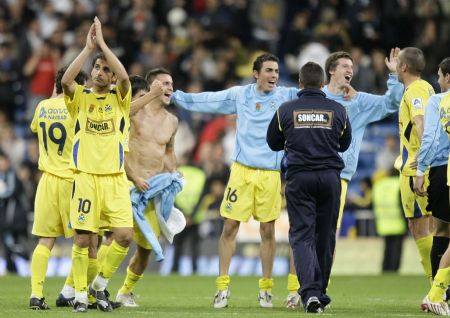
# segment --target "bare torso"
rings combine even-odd
[[[170,113],[164,108],[151,103],[138,111],[135,115],[130,118],[131,122],[129,145],[129,152],[126,156],[127,165],[133,170],[134,174],[145,180],[151,177],[169,170],[164,166],[167,148],[173,146],[173,138],[177,128],[178,122],[176,117]]]

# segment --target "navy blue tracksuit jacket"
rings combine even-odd
[[[325,307],[331,300],[326,293],[335,246],[335,235],[340,203],[341,186],[340,181],[340,173],[344,166],[343,161],[337,152],[344,152],[349,146],[351,142],[351,127],[344,107],[340,104],[327,98],[320,89],[301,89],[298,95],[298,99],[282,104],[273,118],[268,128],[267,143],[273,151],[285,150],[285,156],[282,165],[286,175],[286,199],[290,225],[289,236],[290,244],[293,250],[295,266],[301,287],[299,291],[304,306],[310,297],[317,297]]]

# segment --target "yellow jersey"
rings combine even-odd
[[[31,130],[38,135],[39,147],[39,169],[65,179],[73,179],[73,171],[69,168],[71,155],[73,134],[73,121],[66,107],[63,96],[58,98],[52,98],[41,101],[36,108],[32,122],[30,126]]]
[[[124,147],[126,123],[129,119],[129,115],[131,98],[131,87],[128,91],[127,96],[121,97],[119,88],[113,87],[107,94],[97,94],[92,90],[77,84],[74,95],[72,99],[66,95],[64,96],[68,111],[74,119],[74,135],[70,168],[74,170],[92,174],[115,174],[124,172]]]
[[[443,97],[439,106],[440,115],[440,119],[444,130],[447,134],[450,139],[450,92]]]
[[[406,176],[416,176],[416,169],[410,168],[410,164],[415,158],[420,147],[421,141],[418,136],[413,117],[420,115],[424,116],[425,110],[425,106],[430,96],[434,94],[434,89],[429,83],[421,79],[419,79],[410,84],[405,91],[400,105],[399,114],[400,149],[400,156],[398,161],[400,165],[400,172]]]

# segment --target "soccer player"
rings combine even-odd
[[[301,282],[300,294],[306,312],[321,313],[331,300],[326,294],[335,246],[335,232],[339,212],[341,185],[340,172],[344,167],[344,163],[338,152],[346,151],[351,142],[351,126],[345,109],[338,103],[325,97],[325,93],[320,90],[324,84],[324,71],[317,63],[308,62],[301,68],[299,76],[300,91],[297,100],[284,103],[277,111],[270,124],[267,133],[267,141],[272,150],[285,150],[286,188],[286,198],[289,217],[289,241],[294,254],[296,269]]]
[[[152,69],[147,75],[146,79],[139,77],[131,77],[133,96],[143,95],[148,91],[149,82],[152,86],[150,92],[154,90],[155,82],[162,83],[163,94],[130,113],[131,125],[129,147],[130,152],[125,156],[125,167],[128,177],[139,191],[146,192],[153,186],[152,177],[160,175],[165,172],[174,173],[176,169],[176,159],[174,151],[174,140],[178,125],[178,119],[166,110],[173,92],[173,81],[170,72],[162,68]],[[127,307],[137,307],[133,291],[135,285],[142,277],[152,250],[151,246],[137,225],[134,224],[134,238],[137,246],[136,252],[131,259],[127,271],[127,275],[123,284],[117,294],[116,301]],[[160,228],[153,201],[147,207],[144,214],[156,237],[160,235]]]
[[[347,190],[348,184],[356,171],[361,144],[365,129],[368,124],[378,121],[398,111],[399,106],[403,92],[403,86],[400,82],[396,74],[397,56],[400,50],[396,48],[391,50],[389,58],[386,58],[385,63],[391,73],[387,82],[388,91],[383,95],[376,95],[363,92],[359,92],[350,99],[346,98],[345,93],[347,88],[350,83],[353,76],[353,63],[352,56],[348,53],[343,51],[332,53],[326,61],[325,70],[328,84],[323,89],[327,97],[343,105],[347,112],[352,128],[352,139],[350,147],[342,154],[345,166],[341,173],[341,192],[339,216],[337,226],[336,237],[339,235]],[[300,287],[295,271],[292,255],[291,253],[290,272],[287,287],[289,293],[286,300],[286,308],[297,308],[300,298],[298,292]]]
[[[430,232],[431,221],[430,212],[427,208],[428,203],[426,197],[421,197],[415,194],[413,187],[417,169],[417,157],[424,129],[424,120],[425,106],[430,96],[434,94],[432,86],[427,82],[421,79],[420,75],[425,66],[425,57],[420,49],[412,47],[406,47],[400,51],[398,56],[397,71],[400,80],[405,86],[405,91],[400,105],[399,116],[400,148],[400,155],[396,162],[396,167],[400,172],[400,188],[402,204],[405,216],[408,220],[408,225],[417,246],[421,260],[422,266],[427,277],[431,279],[432,275],[430,255],[433,238]],[[425,178],[425,186],[428,186],[428,175]]]
[[[66,108],[62,92],[61,79],[67,68],[58,69],[55,79],[54,97],[40,102],[37,107],[30,127],[32,131],[38,135],[39,145],[39,168],[43,173],[38,185],[35,199],[34,220],[32,233],[40,238],[34,250],[31,261],[31,287],[30,308],[44,310],[49,308],[43,297],[43,288],[50,254],[55,242],[56,238],[63,235],[67,238],[73,236],[73,230],[69,228],[69,220],[70,198],[73,180],[73,172],[69,168],[71,154],[72,140],[74,132],[73,122]],[[83,85],[89,77],[82,70],[74,79],[78,84]]]
[[[100,219],[105,220],[114,233],[114,239],[97,276],[91,284],[90,293],[96,297],[98,308],[103,311],[111,311],[112,307],[104,292],[109,280],[127,254],[132,235],[133,222],[127,182],[124,176],[124,159],[125,123],[129,116],[131,93],[130,84],[126,70],[104,41],[100,22],[96,16],[88,33],[85,47],[70,65],[62,79],[62,83],[66,105],[75,122],[75,132],[70,166],[74,171],[74,183],[70,208],[70,221],[75,233],[72,255],[72,265],[75,288],[74,312],[86,312],[88,303],[87,288],[88,248],[91,237],[99,231]],[[93,85],[91,89],[76,84],[73,79],[98,45],[101,52],[94,59],[91,74]],[[113,82],[117,83],[114,88],[110,88]]]
[[[443,301],[447,287],[450,282],[450,251],[449,247],[450,239],[450,220],[449,187],[447,183],[448,165],[448,157],[450,149],[450,143],[447,135],[440,124],[440,117],[445,118],[447,113],[443,111],[440,115],[440,106],[448,105],[450,100],[450,58],[446,57],[438,66],[438,82],[442,93],[431,96],[426,105],[424,123],[424,131],[417,159],[418,164],[414,189],[419,196],[428,196],[428,206],[432,213],[436,229],[433,239],[433,244],[431,252],[432,272],[434,280],[431,288],[422,304],[422,309],[440,315],[450,315],[447,303]],[[425,174],[430,165],[429,176],[429,187],[424,190]]]
[[[187,93],[180,91],[174,92],[172,100],[176,105],[192,111],[226,114],[237,113],[237,132],[230,177],[220,209],[224,222],[223,230],[219,242],[219,276],[216,280],[217,292],[214,297],[213,308],[222,308],[228,305],[230,277],[228,274],[230,262],[235,250],[236,236],[241,222],[247,222],[251,216],[260,223],[260,233],[261,237],[260,252],[262,267],[262,277],[259,281],[259,303],[261,307],[273,307],[271,290],[273,285],[272,272],[275,250],[274,223],[279,218],[281,202],[281,182],[279,170],[282,153],[271,151],[266,141],[266,134],[268,125],[275,112],[282,103],[296,98],[297,88],[276,87],[279,77],[279,61],[277,57],[271,54],[264,54],[257,57],[253,65],[253,75],[256,79],[256,83],[243,86],[236,86],[219,92]]]

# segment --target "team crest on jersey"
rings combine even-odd
[[[420,98],[414,98],[412,101],[412,107],[415,109],[422,109],[422,99]]]
[[[80,224],[84,224],[86,220],[86,218],[84,214],[79,214],[77,222]]]
[[[256,103],[255,108],[256,111],[260,111],[261,109],[261,104],[260,103]]]
[[[232,208],[232,207],[231,203],[227,203],[226,206],[226,212],[231,212]]]
[[[272,101],[270,104],[270,109],[272,110],[276,110],[276,107],[275,102]]]
[[[42,107],[39,114],[39,118],[46,118],[46,110],[43,108]]]
[[[103,113],[103,111],[102,107],[99,107],[98,110],[99,113]]]
[[[112,110],[112,106],[108,104],[105,106],[105,111],[106,113],[110,113]]]
[[[92,113],[94,111],[95,107],[95,105],[91,104],[89,107],[88,111],[90,112],[88,113]]]

